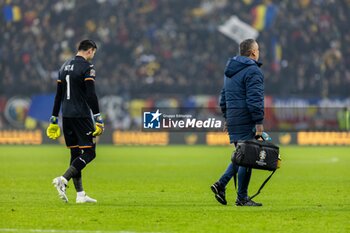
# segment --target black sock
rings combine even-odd
[[[82,178],[80,177],[73,177],[73,181],[76,191],[79,192],[83,191]]]
[[[70,166],[63,175],[64,178],[68,181],[73,177],[77,175],[78,173],[77,169],[75,167],[71,166]]]

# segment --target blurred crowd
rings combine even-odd
[[[350,83],[350,32],[348,24],[350,20],[350,0],[282,0],[278,1],[264,0],[239,0],[235,1],[223,0],[204,1],[168,0],[94,0],[88,1],[68,0],[46,1],[16,0],[5,0],[0,2],[0,6],[2,13],[0,21],[0,95],[9,96],[18,94],[29,96],[35,93],[49,93],[55,91],[57,72],[63,62],[74,55],[79,41],[86,38],[95,40],[99,48],[93,62],[96,66],[98,95],[116,95],[143,98],[150,95],[218,95],[223,83],[223,69],[229,57],[238,54],[238,44],[219,32],[216,28],[225,22],[231,15],[236,15],[247,24],[253,24],[254,9],[259,5],[274,6],[276,14],[271,26],[261,29],[258,39],[261,47],[261,61],[265,64],[262,68],[265,75],[266,94],[278,96],[333,97],[347,97]],[[272,53],[271,40],[277,38],[280,48],[278,60]]]

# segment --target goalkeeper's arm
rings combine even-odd
[[[61,104],[62,95],[63,89],[62,84],[60,80],[58,80],[57,83],[57,87],[56,94],[55,98],[54,105],[52,113],[52,116],[58,117]]]
[[[87,102],[89,106],[93,113],[95,122],[95,131],[93,132],[93,136],[98,136],[102,134],[104,130],[104,125],[103,120],[100,113],[97,96],[95,90],[94,80],[86,80],[85,83],[86,86]]]
[[[62,92],[62,84],[60,80],[58,80],[57,83],[57,88],[52,115],[50,119],[50,123],[48,127],[46,132],[48,137],[52,139],[57,139],[60,135],[60,129],[58,125],[58,117],[61,104]]]

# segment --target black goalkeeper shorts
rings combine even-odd
[[[75,147],[84,148],[90,148],[94,146],[95,145],[94,141],[95,137],[92,136],[92,135],[94,131],[94,126],[93,122],[91,118],[63,118],[63,131],[65,140],[67,147],[72,148],[77,148]]]

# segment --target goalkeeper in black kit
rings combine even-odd
[[[57,139],[60,135],[60,129],[58,125],[58,117],[61,106],[62,108],[62,118],[63,132],[66,144],[71,153],[70,166],[63,175],[53,179],[53,184],[56,188],[60,197],[63,201],[68,202],[68,198],[66,194],[66,188],[70,179],[73,179],[74,185],[77,192],[76,203],[97,202],[96,200],[87,196],[83,189],[82,180],[82,171],[86,165],[92,161],[96,155],[96,150],[95,137],[101,135],[104,130],[104,124],[99,109],[98,100],[95,91],[95,82],[96,74],[94,66],[90,62],[94,56],[97,49],[95,42],[91,40],[82,40],[79,45],[77,55],[73,58],[65,62],[59,71],[55,100],[49,127],[47,129],[47,136],[52,139]]]

